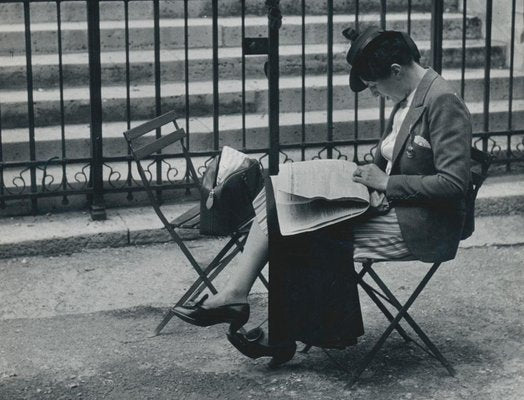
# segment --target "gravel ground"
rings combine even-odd
[[[347,388],[348,374],[336,364],[341,364],[350,371],[373,345],[388,322],[362,294],[366,333],[357,346],[341,351],[329,351],[329,355],[315,347],[307,354],[297,354],[292,361],[275,370],[267,368],[267,359],[251,360],[242,356],[226,341],[224,325],[207,328],[198,328],[173,320],[158,337],[151,337],[152,330],[172,300],[181,294],[192,274],[179,278],[175,291],[169,289],[169,282],[177,273],[171,268],[159,268],[178,254],[172,247],[158,245],[138,248],[92,250],[70,256],[0,260],[0,304],[0,400],[29,399],[265,399],[473,399],[519,400],[524,398],[523,310],[524,246],[488,247],[461,249],[456,260],[443,265],[414,305],[411,313],[458,371],[454,379],[435,361],[415,346],[407,344],[394,332],[370,367],[355,386]],[[428,268],[422,264],[392,263],[377,266],[377,270],[399,297],[406,298]],[[264,319],[266,297],[260,290],[250,299],[255,310],[251,325]],[[23,306],[15,306],[17,297]],[[95,273],[88,279],[83,276]]]

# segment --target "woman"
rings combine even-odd
[[[374,164],[359,166],[352,179],[385,194],[391,209],[384,215],[372,216],[353,225],[354,259],[393,260],[420,260],[426,262],[444,261],[454,258],[463,232],[465,217],[465,197],[470,185],[470,164],[471,122],[469,113],[464,103],[444,79],[433,70],[424,68],[418,64],[420,55],[416,46],[404,32],[380,31],[370,28],[359,35],[354,32],[345,32],[345,36],[353,40],[347,59],[351,66],[350,86],[353,91],[358,92],[368,88],[373,95],[392,100],[395,104],[384,133],[378,145]],[[205,296],[195,305],[177,307],[175,312],[181,319],[199,326],[207,326],[219,323],[231,323],[230,332],[236,332],[249,318],[248,294],[258,274],[268,260],[267,227],[265,208],[265,195],[263,191],[254,202],[257,218],[250,231],[244,251],[238,264],[238,272],[233,274],[225,289],[211,297]]]

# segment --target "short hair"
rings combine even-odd
[[[411,64],[412,61],[419,62],[419,57],[416,58],[402,36],[394,32],[386,32],[376,39],[366,47],[356,62],[353,66],[354,72],[360,78],[366,81],[375,81],[388,78],[391,74],[391,65],[395,63],[403,66]]]

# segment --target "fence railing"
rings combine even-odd
[[[345,158],[361,163],[370,161],[390,106],[365,94],[352,94],[348,88],[342,27],[372,25],[408,31],[422,48],[422,63],[433,66],[452,82],[471,108],[475,123],[475,145],[496,155],[496,161],[508,169],[524,160],[524,72],[515,66],[516,0],[509,0],[507,27],[497,26],[497,35],[508,40],[493,39],[493,0],[485,0],[481,12],[477,3],[473,11],[466,0],[449,0],[445,2],[399,0],[367,2],[352,0],[342,2],[225,0],[219,5],[217,1],[97,0],[1,0],[0,21],[2,39],[0,74],[0,207],[7,213],[20,206],[27,212],[36,213],[49,198],[61,198],[65,208],[72,197],[87,199],[93,218],[104,219],[107,198],[123,192],[130,201],[142,188],[120,132],[171,109],[178,111],[189,138],[187,144],[201,171],[225,143],[259,157],[272,174],[278,169],[278,163],[316,158]],[[188,187],[187,172],[181,154],[176,150],[151,156],[148,172],[158,192]],[[267,56],[244,46],[248,37],[267,38]]]

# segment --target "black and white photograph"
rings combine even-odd
[[[0,400],[522,400],[524,393],[524,0],[0,0]]]

